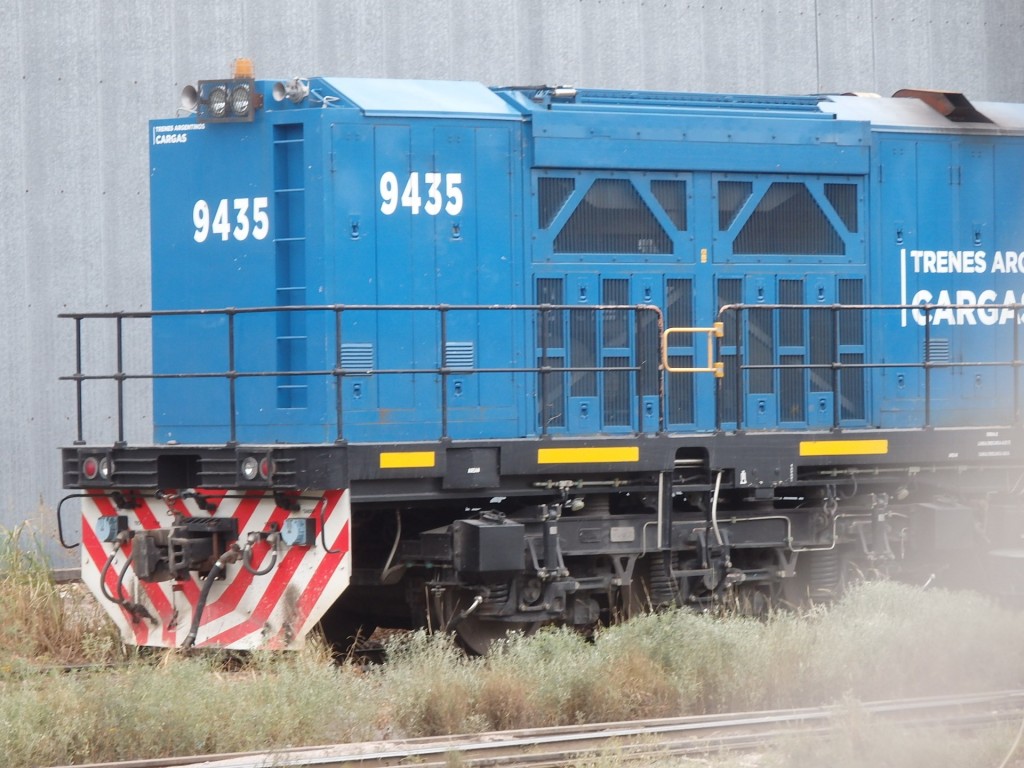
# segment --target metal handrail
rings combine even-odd
[[[712,327],[675,327],[665,329],[662,334],[662,341],[661,358],[663,370],[668,373],[713,373],[717,379],[724,377],[724,362],[715,360],[714,347],[715,339],[720,339],[724,337],[724,322],[716,322]],[[673,367],[669,360],[669,335],[682,333],[695,334],[703,333],[707,335],[707,353],[708,365],[704,367]]]
[[[841,370],[852,370],[921,368],[924,373],[924,413],[923,428],[932,427],[932,371],[939,369],[994,368],[1011,368],[1014,375],[1012,424],[1021,425],[1021,403],[1020,369],[1024,362],[1021,357],[1019,325],[1024,304],[805,304],[757,304],[726,304],[719,309],[720,321],[724,328],[726,314],[732,314],[737,363],[736,410],[736,429],[743,429],[744,372],[760,370],[826,370],[831,372],[833,403],[833,430],[841,427]],[[805,310],[828,311],[832,316],[830,341],[833,359],[826,363],[752,364],[743,362],[742,351],[746,345],[742,342],[743,315],[753,310]],[[867,350],[870,343],[867,339],[859,345],[840,345],[840,313],[845,311],[881,312],[886,311],[907,311],[923,313],[923,323],[908,327],[921,328],[924,335],[922,360],[842,363],[840,346],[859,346]],[[1013,341],[1010,358],[1001,360],[978,360],[944,361],[931,359],[931,335],[934,313],[938,311],[961,311],[965,310],[1008,311],[1013,313]],[[721,408],[722,386],[716,392],[716,427],[722,429]],[[717,352],[720,359],[722,344],[719,340]]]
[[[270,377],[328,377],[334,379],[337,440],[344,440],[343,378],[376,375],[435,375],[440,379],[440,437],[449,437],[447,379],[456,375],[518,373],[536,375],[541,403],[546,402],[549,376],[570,373],[633,373],[637,409],[635,431],[644,432],[644,370],[657,361],[658,431],[665,430],[665,374],[712,373],[717,376],[715,428],[723,430],[724,358],[734,359],[735,403],[735,430],[748,427],[743,413],[745,398],[750,393],[746,374],[753,371],[815,370],[830,372],[833,430],[842,427],[842,371],[919,368],[924,371],[923,428],[933,424],[933,374],[939,369],[1013,368],[1013,424],[1021,425],[1022,413],[1020,371],[1022,364],[1019,320],[1024,304],[945,305],[941,304],[728,304],[719,310],[718,321],[710,327],[664,328],[662,311],[653,305],[469,304],[308,305],[111,312],[62,313],[58,317],[75,321],[75,374],[59,378],[76,384],[77,444],[84,444],[84,383],[88,381],[114,381],[116,388],[117,445],[125,445],[125,382],[140,380],[201,379],[226,379],[229,392],[229,444],[237,443],[237,383],[244,379]],[[534,364],[449,368],[445,354],[451,315],[456,312],[519,311],[533,313],[529,326],[523,327],[528,350],[530,335],[547,326],[545,317],[557,312],[630,311],[634,315],[630,350],[633,366],[576,365],[549,365],[552,348],[547,333],[534,334]],[[227,370],[162,373],[129,372],[125,367],[125,321],[187,316],[220,316],[227,320]],[[237,319],[241,316],[285,312],[326,313],[333,314],[335,350],[331,367],[296,370],[237,370]],[[344,316],[352,312],[424,312],[437,314],[439,344],[436,366],[353,369],[343,367],[341,342]],[[750,342],[743,336],[747,325],[744,315],[752,310],[809,310],[831,312],[831,360],[799,363],[748,363],[743,360]],[[1005,360],[933,360],[930,336],[935,312],[964,310],[1012,311],[1013,315],[1013,342]],[[865,332],[860,344],[840,344],[842,312],[910,311],[920,313],[925,323],[909,326],[920,330],[924,340],[922,356],[905,361],[867,359],[873,343],[862,318],[858,320]],[[114,321],[116,359],[114,372],[85,373],[83,349],[86,321],[105,320]],[[706,333],[708,338],[708,366],[704,368],[675,368],[669,364],[670,336],[683,333]],[[657,360],[647,364],[638,358],[647,332],[659,347]],[[842,362],[842,347],[863,349],[866,358],[858,362]],[[731,344],[724,345],[725,330],[731,314]],[[572,339],[562,342],[558,356],[567,356]],[[538,420],[541,435],[549,433],[546,418]],[[653,313],[654,323],[641,323],[642,313]],[[605,348],[595,339],[594,350]]]
[[[542,398],[549,374],[631,372],[636,376],[636,391],[639,400],[641,373],[644,367],[639,362],[641,324],[637,321],[631,349],[636,364],[629,366],[548,365],[550,348],[546,334],[541,335],[540,365],[448,367],[446,357],[449,317],[454,312],[512,311],[538,313],[541,318],[551,312],[580,312],[631,311],[636,317],[645,312],[654,314],[659,339],[663,323],[660,309],[651,305],[472,304],[460,305],[438,304],[331,304],[327,305],[298,305],[204,309],[62,313],[57,317],[75,322],[76,369],[73,375],[58,377],[63,381],[74,381],[76,386],[77,433],[75,444],[84,444],[84,403],[83,384],[87,381],[115,381],[117,388],[117,446],[125,446],[124,382],[137,380],[224,379],[229,383],[229,445],[237,444],[237,382],[242,379],[285,377],[332,377],[335,381],[335,413],[338,441],[343,441],[344,413],[341,382],[344,377],[390,375],[435,375],[439,377],[441,438],[449,437],[447,379],[454,375],[517,373],[538,375]],[[132,373],[124,370],[124,321],[191,316],[225,317],[227,324],[227,370],[165,373]],[[335,351],[333,367],[298,370],[267,370],[241,371],[236,369],[236,318],[245,315],[289,313],[331,313],[334,317]],[[434,312],[439,316],[437,365],[432,367],[408,367],[345,369],[342,359],[342,339],[343,317],[348,312],[385,312]],[[84,320],[113,320],[115,324],[116,369],[115,373],[86,373],[83,366]],[[658,369],[659,428],[663,428],[663,375]],[[637,431],[643,431],[642,404],[638,414]],[[547,433],[546,421],[541,419],[542,435]]]

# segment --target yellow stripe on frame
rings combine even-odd
[[[554,448],[544,448],[538,449],[537,460],[539,464],[603,463],[628,462],[639,462],[639,446],[621,446],[617,447]]]
[[[434,468],[436,463],[436,455],[434,451],[411,452],[380,452],[379,465],[380,469],[405,468]]]
[[[882,439],[875,439],[871,440],[842,440],[820,441],[800,441],[800,456],[839,456],[862,455],[883,455],[888,453],[888,440]]]

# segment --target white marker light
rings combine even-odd
[[[248,456],[241,462],[241,472],[243,477],[247,480],[255,480],[259,474],[259,462],[254,456]]]
[[[99,460],[98,471],[100,477],[105,480],[109,480],[115,472],[115,464],[110,456],[104,456]]]

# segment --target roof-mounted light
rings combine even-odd
[[[243,58],[236,58],[233,63],[233,78],[238,79],[252,79],[255,77],[254,70],[254,65],[252,59],[241,57]]]
[[[200,80],[196,88],[188,84],[181,92],[181,107],[196,114],[197,122],[251,122],[254,118],[255,111],[263,106],[263,96],[256,90],[255,82],[250,76],[223,80]]]
[[[209,115],[217,119],[223,118],[227,115],[228,99],[226,87],[218,84],[208,90],[206,101]]]
[[[229,101],[230,112],[234,115],[244,115],[250,112],[252,94],[249,88],[244,85],[237,85],[232,88]]]

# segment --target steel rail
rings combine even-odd
[[[413,764],[420,768],[444,767],[456,754],[460,765],[556,766],[581,757],[614,754],[629,760],[657,757],[705,754],[709,751],[759,749],[773,738],[785,735],[826,733],[834,728],[845,713],[855,709],[911,725],[977,727],[1024,717],[1024,689],[988,693],[895,700],[747,713],[722,714],[517,730],[477,734],[269,750],[256,752],[143,760],[75,766],[81,768],[295,768],[302,766],[325,768],[388,768]]]
[[[81,583],[81,567],[62,567],[60,568],[51,568],[46,571],[48,580],[55,585],[63,585]],[[0,581],[20,575],[17,571],[0,570]]]

